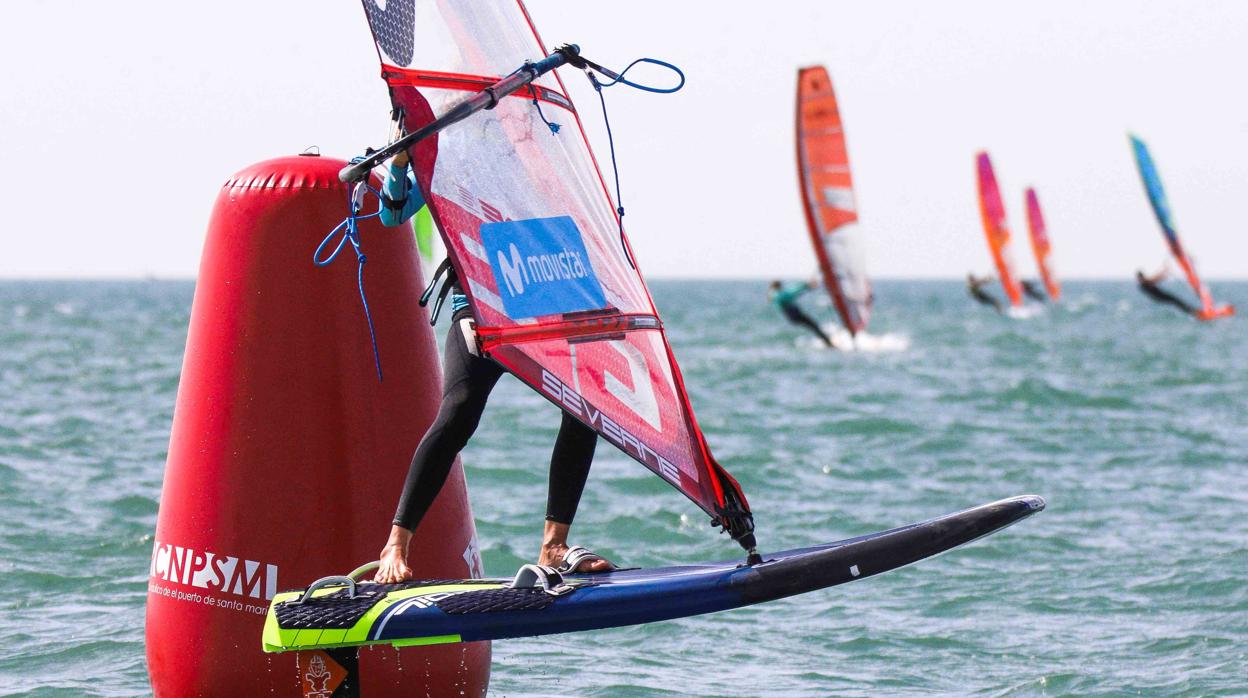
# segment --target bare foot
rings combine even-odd
[[[569,547],[566,543],[547,543],[542,546],[538,564],[556,567],[563,563]],[[604,559],[582,561],[573,572],[584,573],[603,572],[613,570],[615,565]]]
[[[567,540],[570,529],[570,525],[547,520],[544,526],[543,541],[538,564],[556,567],[563,563],[569,548]],[[608,560],[583,560],[573,572],[587,573],[609,571],[615,567]]]

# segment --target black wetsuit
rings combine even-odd
[[[799,307],[792,303],[791,305],[781,306],[782,310],[789,321],[795,324],[806,327],[821,338],[827,346],[832,346],[832,341],[817,323]]]
[[[974,284],[968,284],[968,290],[974,299],[984,304],[994,308],[997,312],[1001,312],[1002,308],[1000,302],[994,297],[983,290],[980,285]]]
[[[808,290],[807,285],[804,284],[788,288],[779,288],[774,290],[772,299],[791,323],[808,328],[830,347],[834,346],[832,341],[817,323],[798,306],[796,299]]]
[[[414,453],[393,523],[410,531],[415,530],[444,484],[456,457],[476,430],[490,393],[504,371],[497,363],[470,351],[465,326],[472,318],[467,308],[461,308],[453,316],[444,351],[444,382],[442,399],[437,416]],[[595,432],[565,412],[551,458],[546,519],[571,525],[588,476],[597,440]]]
[[[1160,287],[1157,282],[1153,281],[1138,279],[1138,285],[1143,292],[1155,301],[1165,304],[1171,304],[1192,315],[1197,315],[1198,309],[1180,298],[1171,294]]]
[[[1048,297],[1045,291],[1041,290],[1038,285],[1033,282],[1024,279],[1021,283],[1024,292],[1031,298],[1039,302],[1044,303],[1048,302]]]

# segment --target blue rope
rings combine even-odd
[[[549,121],[545,116],[543,112],[535,89],[530,82],[529,88],[532,98],[532,102],[535,107],[540,118],[550,130],[552,135],[557,135],[561,127],[560,124]]]
[[[370,335],[379,382],[383,379],[375,328],[366,296],[363,275],[367,259],[362,251],[358,221],[380,216],[380,208],[374,214],[358,215],[362,205],[362,195],[358,201],[355,196],[361,186],[380,200],[380,193],[367,184],[362,182],[348,194],[348,216],[323,239],[314,252],[313,263],[318,267],[325,267],[334,261],[349,241],[357,257],[357,284]],[[341,236],[333,250],[327,257],[322,258],[322,253],[341,230]]]
[[[620,83],[643,91],[660,94],[669,94],[681,90],[685,83],[685,75],[678,67],[670,63],[656,59],[643,57],[635,60],[627,66],[624,70],[619,72],[610,82],[601,83],[601,87],[610,87]],[[676,86],[669,88],[660,88],[644,85],[627,80],[624,76],[630,69],[641,63],[649,63],[670,69],[678,76],[679,81]]]
[[[598,81],[592,72],[586,72],[600,100],[608,141],[616,193],[616,209],[621,247],[627,260],[632,268],[637,269],[626,242],[623,225],[623,218],[625,214],[625,210],[623,206],[621,188],[617,162],[614,146],[613,133],[609,121],[603,88],[610,85],[604,85]],[[611,85],[618,83],[622,78],[622,74]]]

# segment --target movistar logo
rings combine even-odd
[[[512,297],[524,293],[524,283],[529,279],[518,249],[514,243],[509,245],[510,261],[501,250],[497,254],[500,268],[501,268],[507,290]]]
[[[506,255],[502,250],[497,251],[498,265],[502,273],[504,284],[510,296],[514,297],[525,293],[526,286],[560,281],[581,279],[590,276],[581,252],[565,248],[558,252],[522,256],[515,243],[509,243]]]
[[[606,304],[605,296],[581,233],[572,217],[560,216],[551,218],[483,222],[480,227],[480,241],[506,316],[516,320],[603,308]]]

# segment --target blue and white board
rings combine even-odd
[[[279,593],[272,602],[264,630],[263,647],[270,652],[386,644],[405,646],[536,636],[647,623],[720,611],[782,598],[866,578],[933,556],[997,531],[1045,508],[1042,497],[1022,495],[911,525],[833,543],[767,555],[762,563],[749,566],[740,561],[566,576],[570,591],[555,596],[539,588],[511,588],[511,579],[427,580],[387,585],[368,583],[317,589],[303,601],[304,591]]]

